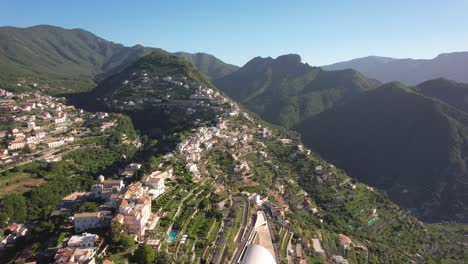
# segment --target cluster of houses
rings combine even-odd
[[[179,158],[186,162],[186,166],[187,170],[191,172],[195,177],[199,177],[199,172],[196,163],[200,161],[202,157],[202,153],[205,151],[210,150],[217,141],[220,134],[222,130],[226,128],[225,123],[220,117],[216,126],[210,127],[199,127],[196,131],[186,138],[176,146],[176,150],[179,156]]]
[[[143,176],[142,180],[134,182],[126,186],[122,180],[105,179],[102,175],[98,177],[97,183],[92,186],[90,192],[76,192],[64,197],[52,215],[69,215],[76,206],[90,200],[100,200],[104,201],[97,212],[90,212],[76,213],[68,218],[73,222],[75,233],[83,235],[74,235],[57,251],[54,258],[56,263],[94,263],[96,254],[101,251],[100,247],[102,246],[103,242],[98,235],[82,232],[99,229],[107,229],[114,221],[124,225],[127,233],[137,239],[142,239],[148,230],[153,230],[156,226],[159,219],[152,212],[151,207],[152,201],[164,193],[165,189],[164,180],[173,178],[173,170],[169,169],[165,171],[156,171],[150,174]],[[121,172],[126,175],[135,175],[142,164],[131,163]]]
[[[192,134],[177,145],[176,150],[179,154],[179,157],[184,161],[188,163],[192,162],[196,162],[200,161],[202,156],[201,153],[205,150],[210,150],[217,141],[216,136],[218,136],[221,130],[217,127],[199,127],[196,132]]]
[[[84,233],[81,235],[74,235],[66,242],[64,246],[60,247],[57,251],[54,258],[55,263],[59,264],[80,263],[95,264],[95,257],[103,243],[103,240],[99,236],[95,234]]]
[[[82,110],[77,110],[73,106],[64,104],[64,98],[56,98],[35,92],[25,93],[13,93],[0,89],[0,110],[3,114],[0,117],[0,165],[7,165],[25,158],[25,154],[34,154],[34,152],[52,148],[58,148],[71,143],[75,141],[77,129],[86,130],[83,126],[85,118],[96,118],[96,129],[103,131],[115,125],[114,121],[110,119],[108,113],[99,113],[93,116],[89,116]]]
[[[151,213],[151,202],[156,199],[165,192],[165,180],[173,178],[173,170],[169,169],[165,171],[156,171],[142,177],[142,179],[127,186],[120,180],[106,180],[102,175],[98,177],[98,182],[92,186],[89,193],[76,193],[71,195],[75,201],[83,196],[85,200],[89,199],[106,201],[100,207],[98,212],[87,212],[74,214],[71,218],[74,223],[75,232],[79,233],[87,230],[108,228],[112,222],[116,222],[126,225],[128,234],[141,238],[145,236],[145,231],[154,229],[154,223],[158,218]],[[141,164],[131,163],[124,170],[128,176],[131,171],[135,174]],[[65,203],[69,201],[69,196],[65,197],[60,206],[63,207]]]
[[[133,72],[128,80],[123,80],[121,89],[126,89],[130,87],[138,87],[139,94],[132,93],[125,97],[122,97],[122,93],[111,95],[109,97],[97,98],[109,106],[120,110],[131,109],[145,105],[160,106],[180,106],[186,108],[189,115],[197,112],[199,107],[205,108],[209,107],[218,114],[222,114],[226,116],[235,116],[239,114],[239,108],[235,103],[226,98],[216,91],[184,76],[174,76],[160,75],[143,70],[140,72]]]

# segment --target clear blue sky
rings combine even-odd
[[[24,27],[40,24],[47,24],[70,28],[83,28],[109,40],[127,45],[141,44],[145,46],[159,47],[169,51],[208,52],[230,63],[242,65],[255,56],[276,56],[288,53],[296,53],[301,55],[304,61],[312,65],[322,65],[369,55],[388,56],[402,58],[431,58],[442,52],[464,51],[468,50],[468,0],[276,0],[182,0],[154,1],[54,0],[0,0],[0,25]]]

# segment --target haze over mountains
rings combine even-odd
[[[468,52],[455,52],[442,54],[432,59],[397,59],[385,57],[372,56],[354,59],[349,61],[341,62],[321,67],[326,70],[339,70],[351,68],[361,72],[366,76],[384,82],[398,81],[407,85],[416,85],[424,81],[441,77],[457,81],[468,83]]]
[[[427,80],[445,76],[450,79],[468,82],[466,53],[455,53],[442,55],[433,60],[398,60],[387,58],[371,57],[319,68],[303,63],[299,55],[292,54],[281,56],[275,59],[256,57],[240,68],[223,62],[212,55],[201,53],[194,54],[179,52],[173,54],[182,59],[164,63],[176,63],[180,69],[193,69],[190,62],[211,79],[200,75],[193,79],[206,83],[212,82],[222,91],[268,121],[301,132],[303,140],[314,150],[324,157],[336,163],[356,178],[377,186],[387,191],[392,199],[407,208],[411,208],[426,220],[468,220],[467,182],[468,174],[466,161],[468,145],[468,85],[443,79]],[[144,56],[157,50],[160,54],[170,54],[164,50],[140,46],[128,47],[105,40],[81,29],[70,30],[51,26],[37,26],[29,28],[0,27],[0,85],[6,88],[33,88],[33,80],[38,83],[36,88],[52,93],[63,93],[87,91],[99,85],[92,95],[113,95],[115,91],[127,98],[143,91],[121,86],[122,82],[131,77],[132,67],[143,66],[134,62],[155,59],[150,56],[140,60]],[[393,83],[385,85],[381,83],[398,78],[403,83],[415,84],[426,81],[414,87]],[[328,71],[323,69],[344,69],[335,71]]]

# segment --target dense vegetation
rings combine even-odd
[[[94,77],[98,74],[112,70],[120,65],[129,63],[150,52],[142,46],[127,47],[107,41],[81,29],[75,29],[69,30],[51,26],[36,26],[28,28],[0,27],[0,68],[3,73],[0,77],[0,84],[4,87],[16,87],[17,83],[32,87],[32,83],[37,83],[39,88],[51,92],[59,93],[83,91],[95,87]]]
[[[22,171],[30,173],[36,177],[44,178],[46,182],[38,187],[22,195],[16,194],[7,195],[0,202],[0,225],[17,221],[20,222],[29,221],[43,218],[50,214],[60,200],[65,196],[75,191],[87,191],[101,173],[110,176],[117,174],[117,169],[123,154],[130,157],[135,153],[135,149],[131,146],[122,143],[122,135],[126,134],[128,138],[135,139],[136,133],[133,128],[129,119],[125,117],[120,117],[118,122],[119,124],[111,133],[109,137],[102,140],[102,144],[94,148],[84,148],[67,153],[63,158],[63,160],[55,163],[48,163],[40,161],[31,163],[23,166]],[[19,170],[14,168],[11,170]]]
[[[413,90],[396,83],[391,83],[369,92],[347,104],[335,108],[305,121],[299,126],[304,142],[320,155],[344,168],[349,174],[369,184],[386,190],[391,198],[404,207],[412,209],[425,220],[457,219],[466,221],[468,216],[468,192],[466,162],[466,154],[468,135],[468,115],[452,107],[440,102],[420,95]]]
[[[438,78],[433,80],[427,81],[416,86],[415,89],[418,92],[428,97],[439,100],[454,107],[467,113],[468,113],[468,84],[463,83],[459,83],[446,79],[442,78]]]
[[[332,72],[327,72],[316,67],[312,67],[307,64],[301,63],[301,58],[297,55],[284,55],[275,59],[256,57],[236,72],[214,81],[218,88],[250,109],[258,114],[264,119],[273,123],[282,125],[288,128],[295,126],[299,122],[311,116],[330,108],[336,104],[354,97],[363,92],[375,88],[379,82],[367,79],[358,72],[351,70]]]

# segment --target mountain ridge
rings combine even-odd
[[[317,67],[313,67],[306,63],[302,63],[300,56],[296,54],[287,54],[274,59],[270,57],[265,58],[255,57],[237,71],[220,79],[214,80],[214,84],[225,93],[246,106],[270,122],[290,127],[307,117],[318,113],[328,108],[341,99],[350,98],[363,91],[375,88],[380,83],[368,79],[358,72],[353,70],[347,70],[332,72],[325,71]]]
[[[396,83],[390,83],[368,92],[356,99],[326,111],[303,122],[297,129],[302,133],[304,142],[315,151],[342,167],[352,175],[369,184],[385,189],[391,198],[399,204],[412,210],[426,221],[457,219],[466,222],[468,218],[468,202],[466,194],[468,187],[465,183],[468,176],[465,159],[468,135],[468,115],[444,102],[420,95],[415,90]]]
[[[468,83],[468,52],[462,51],[460,52],[442,53],[431,59],[415,59],[407,58],[399,59],[387,57],[371,56],[364,57],[322,66],[323,69],[330,70],[339,70],[348,68],[352,68],[361,72],[365,75],[370,78],[376,79],[382,82],[399,81],[407,85],[416,85],[425,81],[441,77],[451,79],[456,81]]]
[[[98,82],[120,71],[140,58],[154,51],[167,52],[158,48],[145,47],[141,45],[136,45],[129,47],[106,40],[86,30],[80,28],[70,29],[47,25],[39,25],[31,27],[21,28],[8,26],[0,28],[0,69],[4,74],[0,75],[0,85],[4,88],[17,89],[40,89],[53,93],[64,93],[88,91],[96,86]],[[235,70],[235,66],[225,63],[210,54],[199,53],[198,60],[190,61],[207,74],[213,73],[217,77]]]
[[[174,55],[181,57],[188,60],[198,67],[198,69],[203,72],[212,79],[217,79],[234,72],[234,71],[238,70],[239,67],[232,64],[225,63],[213,55],[201,52],[193,53],[179,52],[175,52]]]

